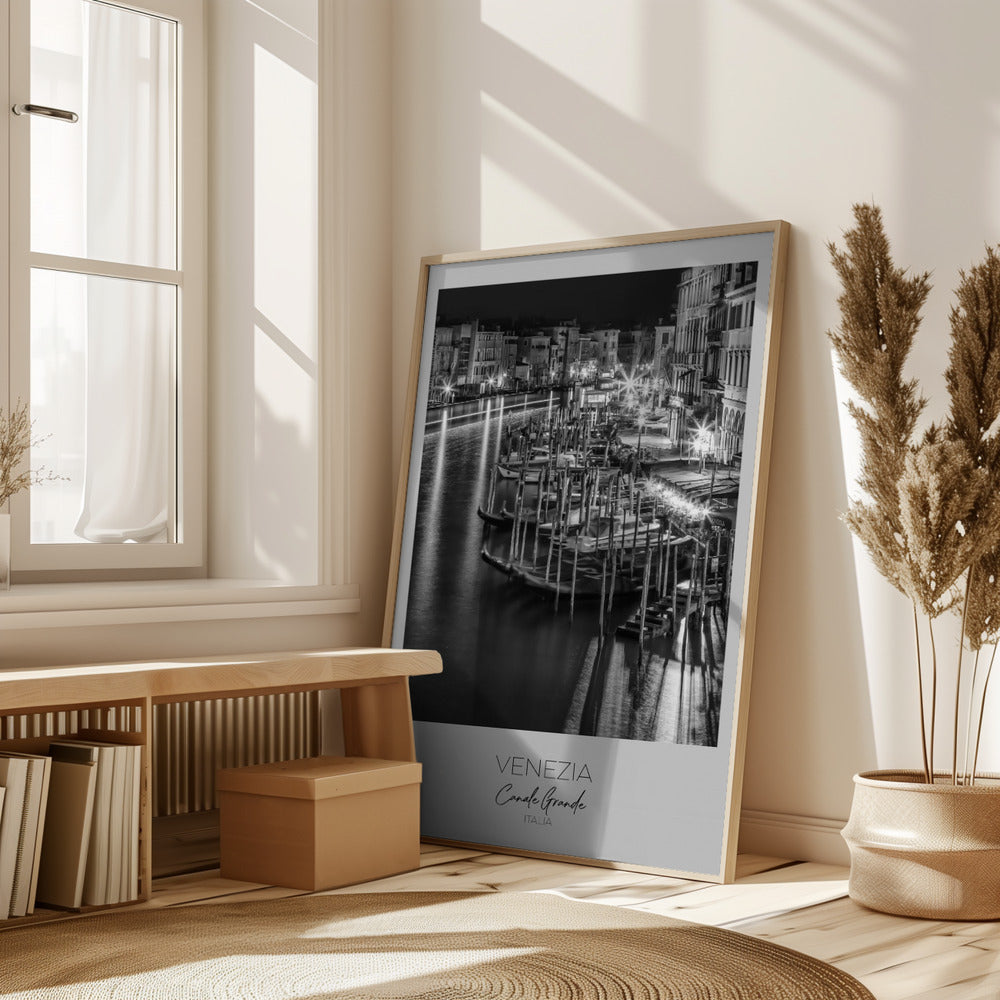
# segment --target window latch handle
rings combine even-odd
[[[50,118],[70,123],[74,123],[78,121],[78,116],[75,112],[51,107],[33,104],[15,104],[12,108],[13,114],[18,115],[31,114]]]

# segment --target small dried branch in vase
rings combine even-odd
[[[33,436],[34,424],[30,418],[28,405],[19,401],[9,413],[0,412],[0,508],[4,507],[18,493],[40,483],[67,479],[44,468],[30,469],[27,464],[31,447],[38,445],[45,437]]]

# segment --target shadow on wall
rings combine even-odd
[[[936,0],[912,0],[906,3],[793,2],[786,0],[739,0],[739,4],[797,45],[810,59],[849,75],[871,93],[873,100],[887,103],[893,110],[894,134],[886,138],[896,147],[898,191],[856,190],[854,200],[890,201],[907,207],[889,231],[900,244],[916,243],[932,234],[944,253],[940,268],[933,262],[913,262],[916,269],[932,268],[953,285],[956,267],[967,267],[981,250],[983,241],[996,240],[998,233],[983,232],[983,206],[995,202],[995,146],[1000,119],[996,110],[1000,81],[994,71],[995,39],[1000,20],[992,0],[978,0],[943,6]],[[850,225],[849,205],[843,205],[844,229]],[[841,123],[840,134],[850,141],[849,123]],[[961,190],[961,198],[931,196]],[[934,155],[936,151],[961,151],[961,155]],[[934,372],[943,372],[944,362]]]
[[[256,416],[255,433],[258,462],[253,493],[251,520],[254,526],[254,560],[266,576],[286,582],[308,584],[316,582],[317,549],[317,491],[302,488],[303,469],[309,469],[315,461],[315,447],[304,441],[300,420],[281,419],[259,392],[256,399]]]
[[[755,808],[823,817],[846,817],[853,769],[914,762],[919,751],[909,607],[856,556],[850,533],[838,521],[856,472],[852,430],[841,415],[826,328],[837,324],[835,279],[823,244],[849,225],[851,202],[872,199],[884,205],[901,263],[940,274],[912,367],[938,402],[944,359],[943,335],[955,271],[979,258],[984,238],[984,206],[992,206],[999,89],[990,47],[1000,21],[995,5],[981,0],[946,7],[934,1],[860,3],[853,0],[714,0],[702,4],[635,1],[605,14],[597,3],[532,5],[504,0],[480,0],[480,21],[462,54],[470,77],[448,79],[449,90],[479,91],[478,131],[464,120],[462,138],[446,131],[439,155],[457,161],[479,139],[479,227],[467,222],[466,238],[488,247],[787,217],[794,227],[789,264],[760,592],[746,791]]]
[[[215,575],[313,585],[318,579],[317,181],[317,8],[315,0],[219,0],[208,6],[212,264],[211,404],[213,408],[213,468],[210,564]]]
[[[523,8],[504,9],[502,4],[484,2],[481,71],[483,119],[484,202],[497,193],[490,190],[491,167],[527,188],[557,226],[579,229],[580,237],[751,220],[733,194],[712,185],[701,160],[705,124],[698,108],[707,70],[702,56],[705,14],[699,4],[636,4],[634,20],[621,44],[637,48],[642,55],[606,82],[607,97],[587,85],[594,65],[609,62],[606,46],[614,44],[619,26],[600,22],[573,25],[581,51],[564,66],[546,61],[517,42]],[[501,245],[487,233],[483,235],[488,245]]]
[[[993,39],[1000,24],[996,5],[984,1],[943,7],[932,0],[901,4],[793,4],[767,0],[741,0],[743,5],[815,61],[821,73],[847,76],[854,87],[870,92],[875,115],[891,124],[891,132],[874,140],[892,148],[894,185],[873,189],[868,185],[845,194],[838,216],[838,228],[825,234],[836,239],[850,225],[849,202],[870,199],[886,208],[886,222],[898,264],[916,271],[932,270],[935,283],[906,373],[927,388],[930,401],[925,421],[942,417],[947,406],[943,374],[946,364],[948,316],[958,272],[981,258],[983,243],[995,242],[1000,235],[995,208],[995,172],[1000,81],[991,69]],[[868,687],[875,725],[875,746],[868,756],[870,765],[913,767],[920,759],[912,607],[874,572],[864,555],[857,566],[831,566],[831,579],[840,591],[829,596],[859,592],[862,633],[855,645],[860,662],[867,661]],[[834,120],[830,135],[848,151],[865,156],[855,122]],[[854,428],[840,409],[849,488],[857,471]],[[958,626],[949,620],[942,648],[957,648]],[[947,690],[953,655],[943,665],[942,690]],[[950,730],[950,719],[937,734],[939,742]],[[960,199],[941,194],[961,190]]]
[[[843,191],[843,201],[809,230],[816,192],[804,206],[802,190],[783,175],[786,153],[825,184],[810,158],[820,163],[828,136],[794,126],[802,117],[803,91],[773,63],[776,55],[787,65],[814,58],[838,60],[838,72],[868,73],[848,47],[813,53],[823,37],[789,37],[798,20],[832,18],[826,3],[796,4],[808,12],[772,29],[772,53],[735,36],[728,15],[780,20],[785,5],[735,0],[705,4],[636,2],[616,7],[613,17],[597,5],[531,4],[481,0],[479,25],[457,29],[450,20],[468,8],[451,2],[399,9],[404,57],[429,56],[429,69],[407,63],[404,78],[420,83],[402,97],[402,146],[418,151],[421,138],[435,140],[424,171],[401,183],[416,203],[416,217],[402,220],[399,245],[426,252],[504,246],[788,217],[792,230],[760,590],[745,801],[759,809],[819,816],[847,815],[851,771],[874,764],[875,750],[854,552],[850,536],[837,520],[847,496],[833,369],[824,330],[832,321],[833,281],[822,244],[829,218],[846,220],[850,204],[870,191]],[[457,201],[449,201],[454,174],[467,186],[471,152],[478,154],[478,219],[470,216],[471,193],[462,185]],[[732,134],[720,134],[714,110],[736,108]],[[877,28],[888,39],[908,26],[886,23]],[[444,72],[444,57],[454,58],[466,72]],[[820,214],[842,193],[825,191]],[[415,134],[424,122],[434,136]],[[463,116],[449,129],[447,115]]]
[[[753,809],[821,818],[846,818],[854,769],[914,763],[920,757],[910,611],[904,600],[878,577],[838,519],[855,476],[854,433],[840,406],[826,329],[838,323],[835,278],[824,244],[850,225],[850,204],[871,199],[882,205],[900,263],[935,272],[937,285],[910,368],[940,406],[948,307],[957,269],[979,258],[998,204],[994,189],[1000,80],[990,50],[1000,25],[1000,8],[990,0],[944,5],[934,0],[624,0],[610,7],[597,1],[439,0],[396,5],[397,106],[394,139],[406,170],[397,173],[395,301],[407,347],[417,258],[423,253],[518,245],[783,217],[793,224],[775,409],[744,801]]]

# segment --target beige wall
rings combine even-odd
[[[869,766],[915,765],[919,759],[909,609],[877,578],[838,520],[855,463],[851,433],[844,428],[825,330],[837,322],[835,282],[824,244],[851,224],[850,204],[872,198],[883,207],[899,262],[935,273],[936,284],[912,367],[941,402],[947,310],[957,268],[972,264],[986,242],[1000,239],[1000,188],[998,184],[1000,89],[991,48],[1000,31],[1000,6],[989,0],[634,0],[398,0],[394,6],[394,299],[395,397],[400,407],[411,339],[418,259],[428,254],[777,218],[793,224],[773,447],[745,784],[742,848],[842,859],[837,829],[849,810],[852,772]]]
[[[419,257],[427,254],[776,218],[786,218],[793,227],[777,402],[745,786],[742,848],[818,858],[841,856],[836,832],[850,805],[850,775],[860,768],[914,763],[917,755],[909,609],[877,578],[837,520],[854,464],[853,438],[843,425],[825,329],[836,323],[836,288],[824,245],[850,224],[850,203],[871,198],[883,206],[900,263],[935,271],[936,285],[912,368],[940,399],[949,295],[958,267],[969,265],[1000,232],[998,85],[992,48],[1000,29],[1000,7],[989,0],[615,0],[324,0],[342,21],[336,116],[343,129],[335,175],[345,194],[339,216],[344,252],[326,274],[341,292],[338,321],[346,325],[348,473],[342,502],[349,508],[348,578],[361,586],[362,613],[318,618],[0,632],[0,665],[366,643],[378,641]],[[996,742],[987,747],[987,766],[1000,767]]]

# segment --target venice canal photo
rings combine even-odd
[[[741,468],[757,268],[750,262],[444,290],[439,295],[431,357],[403,645],[440,651],[445,672],[411,680],[413,716],[418,721],[716,746],[729,616],[733,538]]]

